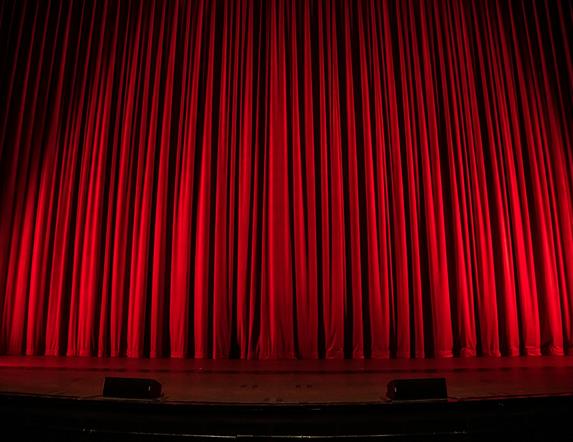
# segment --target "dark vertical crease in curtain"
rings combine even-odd
[[[24,0],[0,3],[0,341],[0,353],[217,358],[336,358],[562,354],[573,351],[573,5],[567,1],[372,0],[100,1]]]

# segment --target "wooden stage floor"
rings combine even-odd
[[[374,404],[387,402],[386,385],[393,378],[446,377],[449,399],[453,401],[531,396],[573,395],[573,357],[536,357],[451,359],[360,361],[263,361],[155,359],[36,357],[22,357],[2,356],[0,360],[0,394],[40,395],[95,400],[101,399],[104,376],[140,377],[153,378],[162,383],[164,395],[159,401],[168,403],[255,404]]]

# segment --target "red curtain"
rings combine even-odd
[[[0,128],[0,349],[1,353],[217,358],[336,358],[562,354],[573,349],[573,3],[566,1],[375,0],[339,1],[238,0],[234,1],[25,1],[0,2],[1,85]]]

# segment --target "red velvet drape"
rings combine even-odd
[[[408,357],[470,355],[562,354],[573,347],[573,7],[570,1],[371,0],[339,1],[238,0],[234,1],[24,1],[0,2],[1,85],[0,144],[0,352],[14,354],[275,358]]]

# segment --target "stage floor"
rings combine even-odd
[[[104,376],[140,377],[153,378],[162,383],[164,395],[158,402],[181,403],[245,404],[371,404],[387,402],[386,385],[390,380],[399,378],[446,377],[450,401],[464,400],[573,394],[573,357],[536,357],[451,359],[360,361],[347,360],[337,361],[268,361],[149,359],[40,357],[20,357],[2,356],[0,360],[0,394],[16,394],[54,396],[83,399],[101,399]]]

